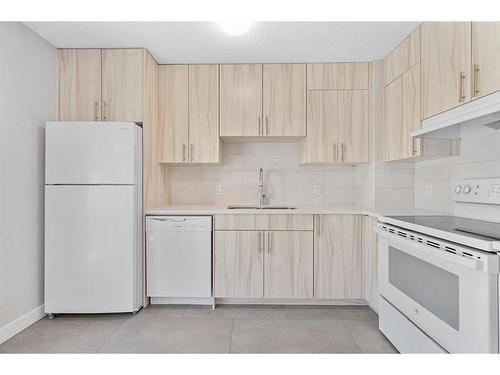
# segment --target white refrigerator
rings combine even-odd
[[[45,312],[49,314],[64,313],[93,313],[136,312],[142,305],[143,286],[142,221],[142,129],[134,123],[78,122],[46,122],[45,140]]]

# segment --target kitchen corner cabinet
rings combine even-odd
[[[307,90],[364,90],[369,88],[369,70],[367,62],[362,62],[358,63],[317,63],[307,64]]]
[[[219,65],[161,65],[159,76],[159,121],[160,163],[220,163],[219,116]]]
[[[421,27],[421,120],[430,117],[468,102],[471,98],[471,22],[425,22]]]
[[[143,87],[144,81],[143,70],[147,51],[140,49],[61,49],[60,53],[59,100],[59,121],[120,121],[143,122]]]
[[[101,121],[101,49],[61,49],[59,52],[60,63],[59,74],[59,119],[67,121]]]
[[[472,100],[500,90],[500,22],[472,22]]]
[[[314,242],[314,298],[330,298],[353,299],[362,298],[362,215],[316,215]]]

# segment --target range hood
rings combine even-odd
[[[496,92],[486,96],[472,101],[450,110],[426,119],[422,121],[422,128],[411,133],[411,137],[426,139],[460,139],[462,135],[462,129],[465,127],[477,127],[486,126],[496,130],[500,130],[500,92]]]

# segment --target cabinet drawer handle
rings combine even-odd
[[[103,120],[106,121],[107,119],[107,101],[104,101],[103,104]]]
[[[265,116],[266,130],[266,135],[269,135],[269,125],[268,116]]]
[[[465,99],[465,89],[464,84],[465,86],[465,80],[466,76],[464,72],[460,72],[459,81],[459,103],[463,102]]]
[[[317,236],[320,236],[320,232],[321,220],[321,216],[319,215],[315,216],[317,217],[316,223],[317,227],[316,230]]]
[[[190,153],[190,161],[193,162],[194,158],[194,144],[191,144]]]
[[[258,135],[261,136],[262,134],[262,126],[261,117],[259,114],[258,119]]]
[[[336,141],[333,145],[333,160],[336,161],[337,161],[337,145]]]
[[[343,141],[341,144],[341,162],[344,162],[344,155],[345,145]]]
[[[258,253],[261,254],[262,252],[262,233],[260,230],[258,233]]]
[[[186,144],[183,144],[182,155],[182,161],[185,162],[186,160]]]
[[[473,67],[473,73],[474,71],[473,78],[473,95],[474,97],[477,96],[478,93],[479,95],[478,82],[479,66],[478,64],[474,64]]]
[[[95,121],[98,121],[99,119],[99,103],[96,99],[94,102],[94,117]]]

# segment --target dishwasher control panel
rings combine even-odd
[[[457,182],[453,189],[453,200],[457,202],[464,202],[484,204],[496,204],[500,205],[500,178],[489,178],[487,179],[467,179]]]

